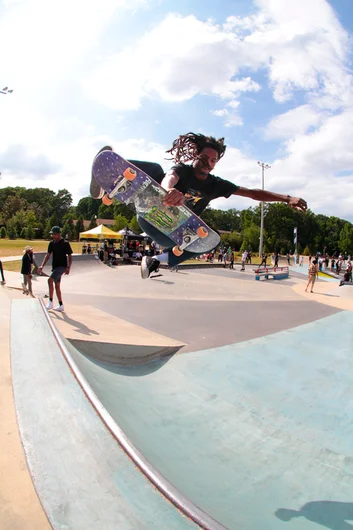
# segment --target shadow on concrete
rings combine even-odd
[[[90,328],[81,322],[75,320],[70,317],[65,313],[55,313],[51,312],[50,314],[53,319],[62,320],[71,325],[75,331],[84,335],[90,336],[94,335],[98,336],[100,334],[95,330]]]
[[[294,518],[303,517],[326,528],[333,530],[352,530],[352,525],[346,521],[353,521],[353,503],[347,502],[323,501],[315,501],[305,504],[299,511],[295,510],[282,508],[277,510],[275,513],[276,517],[281,520],[287,522]]]

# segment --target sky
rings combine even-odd
[[[48,187],[56,191],[65,188],[71,192],[74,203],[88,195],[92,160],[102,145],[111,145],[123,157],[160,162],[166,171],[172,164],[165,152],[179,135],[192,131],[225,138],[228,150],[213,172],[241,186],[252,188],[261,188],[261,169],[257,161],[271,165],[265,172],[265,189],[304,198],[314,213],[340,217],[353,222],[353,129],[352,50],[353,16],[349,0],[192,0],[60,0],[0,0],[0,86],[14,90],[11,94],[0,94],[0,186]],[[247,208],[257,203],[249,199],[233,196],[211,202],[214,208]]]

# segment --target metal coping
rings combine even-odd
[[[115,439],[129,457],[155,487],[179,510],[191,520],[205,530],[229,530],[188,499],[163,476],[154,467],[132,443],[124,432],[118,425],[100,401],[83,375],[72,358],[66,346],[59,333],[56,329],[51,319],[42,299],[40,297],[39,301],[50,328],[63,355],[73,374],[93,407]]]

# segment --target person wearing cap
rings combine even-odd
[[[23,281],[22,285],[24,294],[29,294],[33,295],[32,288],[32,266],[34,262],[33,257],[33,250],[31,246],[26,246],[24,249],[24,254],[22,258],[21,274],[23,275]]]
[[[62,297],[60,284],[62,275],[71,273],[70,272],[72,261],[72,250],[69,242],[63,239],[61,234],[61,230],[59,226],[53,226],[50,233],[53,240],[49,244],[47,253],[44,258],[42,265],[38,269],[38,273],[41,274],[44,267],[52,254],[52,272],[48,280],[49,290],[49,301],[45,308],[52,309],[62,312],[64,311],[64,306],[62,301]],[[54,285],[59,305],[55,308],[53,307]]]

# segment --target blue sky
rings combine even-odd
[[[353,221],[353,152],[351,145],[353,133],[352,48],[353,19],[349,0],[266,0],[198,1],[182,0],[177,3],[167,0],[102,0],[95,2],[80,0],[0,0],[0,85],[15,89],[11,95],[0,95],[0,157],[1,185],[42,186],[56,190],[65,187],[73,194],[75,203],[88,193],[91,161],[95,153],[102,145],[111,144],[122,156],[158,161],[167,169],[170,165],[164,154],[178,135],[191,131],[225,137],[229,149],[214,173],[246,187],[257,188],[262,183],[258,159],[272,165],[266,173],[265,186],[269,190],[304,197],[314,212],[342,217]],[[212,206],[220,208],[244,208],[257,204],[248,199],[234,197],[215,201]]]

